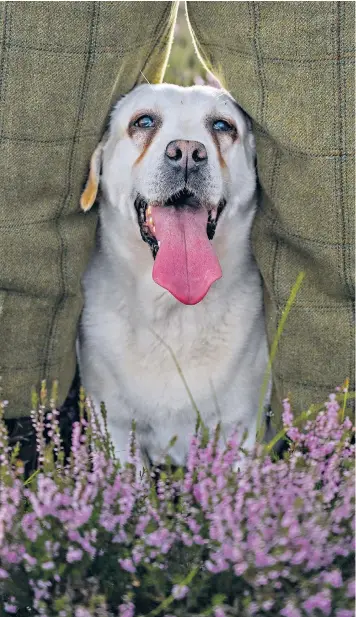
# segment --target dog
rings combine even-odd
[[[196,407],[204,424],[211,430],[220,422],[222,440],[237,430],[240,434],[249,431],[245,447],[250,449],[254,445],[260,392],[268,357],[264,320],[261,278],[250,248],[250,231],[256,207],[255,143],[249,120],[228,92],[205,86],[182,87],[169,84],[152,85],[144,84],[135,88],[114,106],[106,133],[92,156],[88,180],[81,198],[81,210],[88,211],[96,200],[100,184],[98,242],[83,280],[84,302],[78,341],[78,351],[81,379],[96,408],[105,402],[108,427],[116,452],[122,463],[128,460],[128,437],[133,419],[136,424],[136,434],[142,458],[155,465],[161,464],[171,438],[177,437],[169,452],[173,464],[184,467],[197,418]]]

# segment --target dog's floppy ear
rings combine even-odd
[[[246,143],[248,147],[246,153],[250,158],[254,165],[255,163],[255,137],[253,131],[253,126],[251,117],[247,113],[235,100],[234,102],[236,106],[242,114],[245,120],[247,127]]]
[[[90,160],[90,169],[88,179],[84,190],[81,195],[80,202],[81,209],[86,212],[91,209],[96,199],[99,186],[103,150],[108,138],[108,133],[105,133],[103,138],[96,148]]]
[[[244,109],[234,100],[234,103],[235,105],[242,114],[244,117],[245,121],[247,125],[248,132],[251,132],[252,130],[252,121],[250,117]]]

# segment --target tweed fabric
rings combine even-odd
[[[296,409],[300,410],[314,402],[323,402],[327,394],[349,377],[354,390],[354,68],[355,51],[354,38],[355,4],[348,2],[188,2],[186,6],[197,51],[205,65],[215,73],[253,120],[257,146],[257,163],[261,192],[260,205],[253,229],[252,239],[255,256],[263,277],[268,337],[271,344],[292,287],[300,271],[304,271],[306,277],[287,321],[274,366],[272,406],[276,414],[276,425],[280,424],[280,401],[289,394]]]
[[[86,176],[90,157],[101,136],[112,103],[145,78],[154,83],[162,79],[171,42],[177,7],[176,2],[4,2],[0,3],[0,357],[0,374],[2,378],[2,396],[9,400],[7,418],[29,415],[31,387],[44,378],[49,382],[59,377],[59,403],[63,402],[71,385],[76,365],[75,348],[76,330],[82,306],[81,280],[93,246],[97,221],[97,209],[85,215],[79,211],[79,198]]]

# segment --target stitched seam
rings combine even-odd
[[[2,136],[4,123],[4,114],[6,91],[9,63],[7,62],[8,56],[8,42],[11,36],[11,4],[8,2],[4,2],[3,33],[3,40],[1,54],[0,75],[1,79],[0,86],[0,102],[1,110],[0,133],[0,141]]]
[[[64,239],[59,228],[60,217],[72,194],[72,182],[73,166],[77,141],[79,137],[80,129],[82,123],[85,106],[85,95],[87,91],[90,75],[94,59],[94,55],[95,43],[97,35],[99,8],[99,4],[95,1],[91,7],[91,20],[88,39],[88,45],[87,56],[79,99],[79,104],[75,126],[72,146],[70,151],[67,172],[67,189],[66,194],[60,206],[57,211],[55,219],[57,235],[60,245],[60,257],[59,261],[60,287],[59,296],[53,311],[52,317],[46,339],[47,343],[44,351],[43,374],[46,375],[48,370],[51,365],[50,358],[53,351],[53,341],[55,340],[58,327],[59,315],[66,297],[66,279],[65,248]]]
[[[295,385],[308,386],[319,389],[320,388],[331,389],[331,390],[335,387],[334,384],[311,381],[312,380],[301,380],[290,378],[283,377],[275,371],[275,374],[279,380],[283,383],[283,386],[288,382],[289,385],[291,383]],[[355,388],[350,388],[351,391]],[[350,376],[350,380],[353,378]]]
[[[280,310],[277,294],[277,286],[276,271],[278,266],[279,254],[279,241],[276,232],[277,216],[275,211],[274,216],[269,217],[271,222],[271,230],[275,240],[275,247],[272,265],[272,292],[273,302],[275,306],[275,331],[277,333]],[[271,180],[271,201],[274,201],[276,190],[276,180],[278,172],[280,168],[281,158],[280,150],[275,149],[275,156]]]
[[[336,66],[337,101],[337,142],[344,150],[344,133],[343,110],[343,96],[342,87],[341,62],[339,61]],[[339,189],[339,199],[341,219],[341,241],[342,247],[346,242],[345,215],[344,209],[345,207],[344,198],[344,186],[343,167],[341,161],[337,161],[336,164],[336,185]],[[337,4],[336,39],[335,41],[336,45],[337,56],[341,53],[342,40],[341,42],[342,23],[342,2],[338,2]],[[340,271],[341,280],[348,289],[345,256],[345,251],[341,250],[340,260],[342,267],[342,275]]]
[[[36,370],[40,369],[42,373],[43,367],[43,361],[35,364],[30,364],[28,363],[22,366],[1,366],[1,374],[8,374],[14,371],[19,371]],[[61,356],[57,362],[49,364],[48,368],[61,367],[64,359],[68,357],[69,350]]]
[[[10,43],[8,49],[10,50],[33,51],[43,52],[49,54],[81,55],[85,55],[85,50],[69,50],[65,47],[59,47],[57,50],[49,47],[37,47],[24,44]],[[124,48],[112,46],[112,47],[99,45],[95,50],[95,55],[100,55],[106,52],[108,53],[119,52],[125,55],[126,53],[143,47],[155,37],[153,36],[146,39],[142,44],[142,38],[138,39],[136,42],[129,46]]]
[[[343,243],[344,247],[342,253],[346,286],[351,300],[349,304],[350,311],[349,313],[350,339],[354,340],[355,299],[353,281],[351,277],[353,269],[351,262],[351,255],[346,250],[347,226],[349,223],[346,211],[347,205],[347,201],[345,204],[345,198],[344,187],[348,187],[347,180],[347,167],[343,161],[340,161],[340,172],[342,183],[342,189],[343,205],[342,209],[343,223]],[[343,149],[346,149],[347,137],[346,128],[347,130],[347,99],[346,94],[347,90],[346,75],[346,65],[345,61],[341,59],[341,51],[343,42],[342,33],[344,32],[346,21],[346,2],[340,3],[340,17],[342,17],[343,30],[340,22],[340,49],[338,50],[340,58],[340,108],[342,107],[340,115],[343,124],[342,129],[342,143]],[[349,365],[349,375],[354,374],[355,370],[354,355],[354,346],[350,346]]]
[[[260,122],[263,126],[265,124],[266,102],[266,82],[263,67],[263,61],[261,52],[260,48],[259,37],[260,25],[259,2],[249,2],[249,8],[252,7],[253,33],[253,40],[255,51],[256,63],[256,72],[258,76],[260,84],[261,91],[260,102]]]
[[[256,124],[255,129],[260,135],[269,139],[273,141],[276,146],[282,151],[295,155],[301,158],[326,158],[331,160],[336,159],[342,159],[346,160],[348,157],[353,158],[355,155],[355,150],[348,152],[337,151],[333,152],[323,153],[315,153],[308,151],[303,151],[284,145],[280,145],[277,141],[271,134],[264,130],[262,126]]]
[[[65,145],[69,142],[73,142],[74,140],[79,141],[79,139],[83,137],[97,137],[96,133],[94,134],[88,131],[83,131],[80,136],[80,138],[78,136],[73,136],[61,137],[53,139],[38,139],[35,137],[23,137],[4,135],[1,137],[1,141],[7,141],[15,143],[22,143],[45,144],[65,144]]]
[[[284,235],[290,238],[295,238],[307,243],[323,246],[335,248],[342,248],[343,246],[349,248],[353,248],[353,243],[347,243],[343,244],[339,242],[333,243],[325,241],[318,239],[310,238],[297,234],[291,232],[286,230],[280,223],[276,218],[271,216],[267,209],[264,209],[264,216],[274,225],[274,229],[275,233],[280,235]]]
[[[324,62],[338,62],[340,58],[337,56],[332,55],[321,58],[310,59],[294,58],[293,59],[285,58],[271,57],[263,55],[263,61],[273,63],[284,63],[300,65]],[[251,59],[255,56],[254,55],[243,50],[234,48],[230,46],[221,44],[216,42],[212,42],[201,39],[201,44],[213,48],[225,51],[227,50],[237,55]],[[345,51],[345,55],[341,57],[344,61],[353,64],[356,49],[354,48]]]
[[[293,307],[293,311],[299,311],[303,312],[307,311],[312,308],[312,309],[316,309],[321,312],[325,311],[330,312],[340,313],[342,311],[349,312],[349,307],[344,304],[336,303],[332,305],[318,304],[311,303],[303,304],[297,299]],[[278,309],[280,310],[284,309],[284,304],[277,304]]]
[[[41,294],[35,294],[33,293],[20,290],[17,289],[12,286],[9,288],[3,285],[0,289],[0,295],[3,290],[6,295],[10,297],[12,296],[30,298],[37,300],[39,299],[43,299],[43,295]],[[78,294],[74,292],[69,292],[67,297],[70,298],[77,298]]]
[[[45,218],[31,219],[31,221],[18,223],[14,225],[1,224],[1,221],[0,224],[0,229],[5,230],[15,230],[24,228],[32,226],[32,225],[37,228],[38,224],[43,224],[52,222],[56,221],[57,216],[53,216],[55,217]]]
[[[273,204],[276,196],[277,182],[277,178],[280,170],[282,157],[281,151],[277,148],[275,148],[275,156],[272,170],[270,188],[270,198]],[[273,226],[275,232],[275,225],[277,222],[277,216],[276,211],[273,220],[271,216],[270,218],[274,221]]]
[[[338,257],[338,271],[341,284],[345,287],[351,299],[348,303],[349,313],[349,340],[352,340],[353,336],[354,303],[352,302],[353,292],[351,291],[348,273],[346,253],[346,222],[344,182],[345,182],[344,165],[342,161],[335,161],[335,190],[340,210],[340,228],[342,241]],[[335,115],[337,125],[335,127],[335,136],[342,149],[345,149],[346,143],[346,120],[345,116],[346,112],[344,98],[346,98],[345,77],[345,71],[343,71],[343,64],[340,59],[335,66],[336,96],[336,101],[337,109]],[[341,2],[336,3],[335,27],[335,47],[336,55],[341,59],[343,21],[345,4]],[[350,354],[348,359],[350,376],[354,372],[353,365],[353,354],[351,349]]]
[[[165,6],[161,17],[158,22],[155,30],[154,35],[151,40],[153,41],[152,46],[147,55],[143,65],[141,69],[138,73],[133,88],[137,86],[140,82],[141,77],[143,72],[144,74],[150,58],[153,53],[158,45],[159,42],[166,27],[167,21],[166,17],[171,11],[171,3],[166,4],[165,2]]]

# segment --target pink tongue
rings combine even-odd
[[[188,305],[195,305],[204,298],[212,284],[222,276],[220,265],[213,248],[207,236],[207,228],[208,212],[202,208],[198,210],[184,209],[176,209],[172,207],[157,207],[152,207],[152,215],[155,227],[155,236],[161,243],[154,263],[152,276],[156,283],[166,289],[181,302]]]

